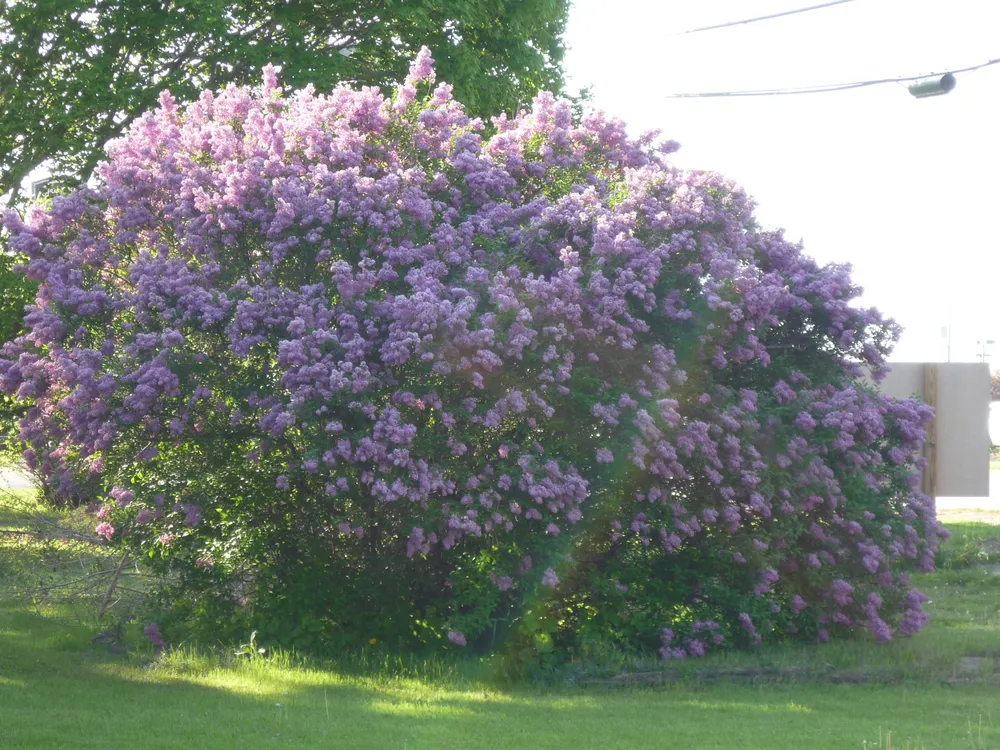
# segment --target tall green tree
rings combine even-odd
[[[312,82],[322,91],[341,81],[359,85],[382,85],[402,79],[421,44],[432,48],[441,78],[454,83],[456,96],[477,116],[515,111],[541,89],[558,90],[561,86],[562,37],[569,0],[200,0],[8,0],[0,5],[0,193],[16,203],[23,178],[45,162],[57,187],[86,180],[102,157],[105,142],[122,134],[137,116],[154,105],[158,92],[167,87],[181,100],[203,89],[254,80],[265,63],[282,64],[285,84],[296,88]]]

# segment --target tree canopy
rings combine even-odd
[[[455,86],[456,94],[474,115],[511,114],[541,89],[558,90],[561,85],[562,34],[568,9],[568,0],[216,0],[9,0],[0,6],[0,196],[12,190],[10,202],[16,201],[21,181],[44,162],[49,162],[56,186],[86,180],[102,156],[105,142],[122,134],[137,115],[153,106],[160,91],[168,88],[182,101],[205,89],[245,83],[269,62],[282,63],[285,83],[298,88],[311,83],[324,91],[339,82],[377,86],[400,80],[421,44],[434,48],[440,73]]]

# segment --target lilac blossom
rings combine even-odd
[[[166,648],[167,644],[163,637],[156,622],[152,622],[144,628],[144,633],[150,642],[158,651]]]
[[[814,617],[839,629],[867,627],[878,639],[915,633],[926,621],[921,594],[900,582],[906,570],[931,568],[942,530],[932,500],[918,492],[921,449],[933,411],[919,402],[880,396],[857,382],[863,368],[879,379],[900,328],[875,310],[861,307],[847,266],[818,264],[780,233],[760,230],[743,188],[714,173],[676,168],[667,157],[677,144],[629,137],[624,122],[595,112],[575,121],[570,103],[543,92],[522,114],[498,118],[489,130],[438,84],[430,51],[424,47],[395,91],[341,87],[330,93],[284,91],[270,66],[259,89],[232,86],[180,106],[169,93],[109,148],[95,184],[0,222],[40,293],[25,317],[25,333],[0,351],[0,391],[31,403],[19,425],[27,464],[70,498],[91,487],[104,499],[96,532],[114,545],[158,541],[157,553],[178,560],[239,525],[257,530],[259,518],[282,518],[357,571],[376,564],[477,571],[477,586],[520,591],[534,559],[553,560],[552,549],[575,550],[593,529],[606,529],[609,558],[710,559],[732,572],[747,610],[726,626],[755,642]],[[665,622],[688,635],[663,641],[668,657],[700,656],[722,633]],[[673,603],[711,617],[721,591],[708,589]],[[443,619],[433,626],[459,646],[466,640]],[[232,533],[232,555],[253,555],[243,535]],[[789,602],[797,624],[783,621],[773,602]],[[490,550],[490,565],[469,565],[477,550]],[[548,567],[540,585],[556,589],[560,579]],[[176,461],[186,454],[188,476],[178,483]]]

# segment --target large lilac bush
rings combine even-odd
[[[820,640],[866,628],[879,640],[913,633],[927,620],[907,571],[931,569],[940,529],[931,499],[919,493],[916,468],[930,409],[879,395],[861,379],[866,370],[879,377],[898,331],[892,322],[852,304],[858,293],[845,266],[819,266],[778,233],[760,230],[745,192],[718,175],[674,168],[667,158],[675,144],[627,137],[622,123],[595,113],[574,124],[569,104],[540,94],[530,112],[486,124],[468,117],[435,75],[426,49],[390,97],[374,89],[284,93],[270,68],[259,90],[231,87],[180,108],[169,94],[109,149],[99,184],[3,222],[40,291],[23,337],[5,347],[0,376],[4,391],[35,402],[21,426],[28,460],[70,492],[97,498],[97,533],[163,572],[161,626],[256,627],[269,640],[307,646],[383,641],[394,647],[569,649],[592,637],[680,659],[722,646],[788,638]]]

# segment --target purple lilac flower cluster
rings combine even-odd
[[[148,626],[144,628],[144,633],[154,647],[159,651],[164,649],[167,647],[167,643],[163,638],[158,625],[156,622],[151,622]]]
[[[270,67],[259,90],[230,86],[181,108],[169,93],[109,149],[97,189],[86,188],[1,222],[40,290],[23,336],[2,349],[0,388],[34,403],[21,423],[27,462],[68,493],[85,485],[106,493],[97,533],[112,541],[158,540],[161,552],[212,560],[199,535],[245,507],[214,488],[225,471],[260,480],[257,491],[302,507],[323,497],[325,521],[309,527],[332,548],[394,543],[411,565],[432,556],[473,555],[484,544],[504,547],[489,578],[498,596],[514,596],[528,584],[562,591],[555,568],[522,563],[572,541],[581,520],[602,519],[609,552],[635,548],[663,567],[707,546],[753,605],[721,628],[713,621],[684,641],[662,640],[670,658],[699,654],[728,634],[755,640],[811,622],[870,629],[880,640],[917,631],[926,619],[905,568],[931,569],[940,529],[932,500],[918,492],[915,468],[931,411],[921,403],[884,398],[857,382],[867,370],[878,380],[899,329],[875,310],[859,308],[847,266],[819,266],[779,233],[758,230],[751,201],[739,187],[716,174],[676,169],[666,158],[677,144],[627,136],[623,122],[593,112],[575,123],[569,103],[541,93],[529,111],[485,123],[467,116],[446,82],[434,86],[433,64],[426,49],[392,97],[374,89],[282,92]],[[242,445],[241,465],[199,465],[183,483],[176,478],[183,456],[210,454],[212,445]],[[458,620],[441,624],[451,643],[464,646],[467,628]],[[710,603],[710,593],[690,593],[690,605]],[[642,591],[622,575],[619,591]]]
[[[723,645],[725,641],[721,626],[713,620],[703,621],[695,620],[691,625],[689,637],[683,638],[669,628],[664,628],[660,635],[661,647],[659,653],[665,661],[680,660],[690,657],[700,657],[705,655],[710,648],[714,646],[718,647]]]

